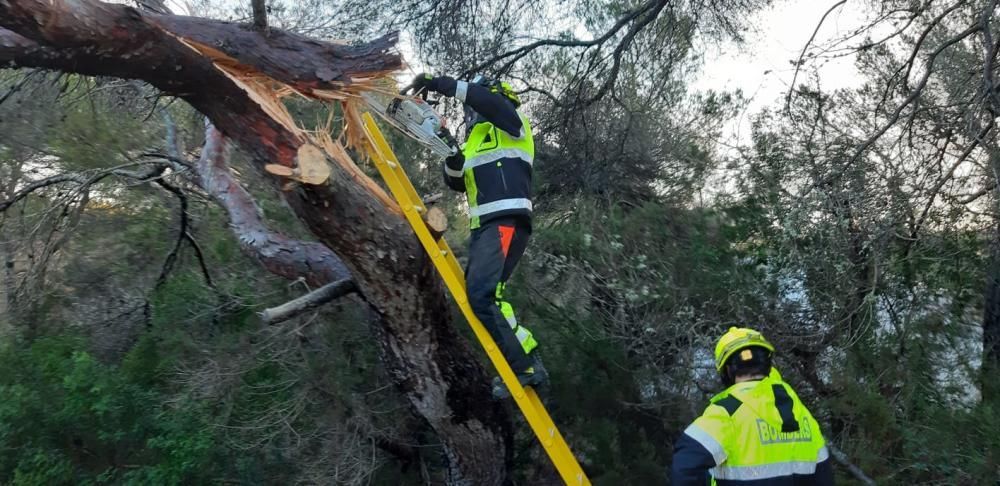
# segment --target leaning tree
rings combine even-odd
[[[0,0],[0,63],[6,66],[142,80],[169,96],[183,99],[211,121],[198,170],[198,183],[226,208],[244,245],[269,271],[284,276],[304,276],[315,284],[334,284],[334,294],[355,291],[371,310],[371,329],[389,373],[416,413],[424,418],[440,439],[449,461],[449,480],[455,484],[499,484],[504,482],[513,444],[509,416],[500,405],[490,400],[487,375],[451,323],[443,287],[396,204],[354,164],[347,149],[366,150],[359,122],[359,93],[377,88],[377,80],[402,67],[392,34],[358,46],[328,43],[271,28],[260,28],[205,19],[141,11],[127,6],[88,0]],[[274,186],[321,245],[304,244],[267,231],[256,218],[249,195],[227,177],[225,139],[232,139]],[[280,97],[291,94],[339,105],[348,127],[341,139],[299,128],[289,115]],[[46,185],[75,181],[66,178],[39,181],[16,192],[18,198]],[[168,154],[168,162],[182,165],[184,161]]]

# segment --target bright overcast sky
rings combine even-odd
[[[715,90],[726,91],[741,89],[750,102],[747,110],[728,127],[723,143],[747,142],[751,116],[767,106],[771,106],[786,95],[794,73],[793,61],[797,60],[805,44],[809,39],[823,15],[838,0],[775,0],[771,7],[755,15],[750,24],[754,27],[746,36],[746,41],[742,46],[732,43],[704,46],[705,58],[704,66],[691,87],[695,91]],[[813,46],[844,34],[860,25],[864,17],[860,0],[849,0],[830,14],[817,34]],[[826,61],[820,71],[822,89],[827,90],[851,86],[859,81],[851,57]],[[405,35],[402,48],[412,69],[400,74],[401,80],[424,67],[418,62]],[[186,12],[183,0],[166,0],[176,12]],[[801,72],[797,83],[810,81]],[[248,3],[250,0],[235,0]]]
[[[693,90],[729,90],[742,89],[744,94],[751,102],[746,113],[734,122],[729,135],[745,142],[749,131],[749,116],[772,104],[786,95],[795,70],[792,64],[799,56],[823,15],[837,0],[777,0],[772,7],[756,15],[754,21],[755,31],[748,34],[744,46],[727,43],[706,48],[705,65],[693,85]],[[856,2],[849,1],[829,14],[813,44],[821,44],[859,26],[863,19],[864,9]],[[822,89],[829,90],[856,85],[859,79],[851,57],[847,57],[825,62],[820,73]],[[808,81],[801,72],[796,84]]]

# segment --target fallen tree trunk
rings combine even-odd
[[[452,484],[502,484],[513,443],[509,417],[500,405],[491,401],[485,373],[450,322],[443,287],[415,237],[393,202],[357,168],[339,145],[310,138],[286,119],[282,110],[260,94],[278,83],[299,94],[319,99],[344,101],[347,115],[351,115],[351,95],[371,87],[370,80],[401,66],[401,59],[391,51],[396,37],[387,36],[362,46],[333,45],[274,30],[265,35],[241,25],[186,17],[144,14],[125,6],[82,0],[0,0],[0,64],[144,80],[166,93],[186,100],[247,153],[262,173],[265,165],[274,164],[315,174],[282,194],[291,207],[320,241],[339,255],[351,272],[359,290],[378,315],[372,328],[388,370],[417,413],[426,419],[438,436],[450,461]]]

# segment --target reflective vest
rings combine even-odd
[[[709,469],[714,485],[740,484],[744,481],[757,481],[762,484],[783,483],[794,475],[801,477],[816,473],[818,463],[828,460],[829,454],[816,420],[801,402],[792,388],[782,381],[780,374],[773,367],[771,374],[763,380],[738,383],[712,398],[703,415],[697,419],[685,430],[685,434],[698,442],[713,456],[716,467]]]
[[[530,216],[532,208],[531,192],[532,167],[534,156],[534,147],[530,125],[527,117],[518,113],[522,122],[523,132],[522,137],[516,138],[497,128],[492,123],[484,122],[475,125],[463,147],[464,162],[463,173],[469,209],[471,229],[478,228],[482,223],[495,218],[509,216]]]

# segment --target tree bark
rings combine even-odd
[[[267,17],[266,0],[251,0],[252,7],[253,21],[254,28],[264,33],[268,27]]]
[[[253,70],[309,96],[322,90],[351,91],[359,80],[401,67],[401,59],[390,51],[396,40],[393,34],[359,46],[332,45],[272,29],[268,36],[239,25],[189,17],[143,14],[129,7],[84,0],[0,0],[0,63],[78,73],[144,80],[168,94],[185,99],[251,156],[260,171],[268,163],[297,168],[300,150],[309,141],[275,118],[244,89],[202,53],[209,48],[227,57],[229,65]],[[501,485],[511,453],[512,437],[508,413],[490,398],[487,376],[451,323],[443,287],[422,248],[396,207],[354,164],[339,157],[329,160],[332,175],[322,184],[299,184],[282,194],[291,207],[318,239],[342,258],[377,317],[372,327],[388,371],[414,408],[438,434],[449,460],[451,484]]]

